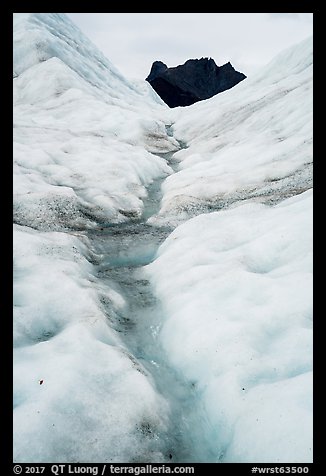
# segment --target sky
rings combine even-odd
[[[238,70],[249,76],[266,64],[279,52],[297,43],[313,34],[313,13],[308,13],[67,13],[73,21],[104,54],[125,77],[131,79],[145,79],[149,73],[153,62],[157,60],[163,61],[169,67],[176,66],[191,58],[212,57],[219,67],[229,61]]]

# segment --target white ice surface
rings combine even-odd
[[[14,458],[16,462],[39,462],[162,461],[169,457],[160,453],[163,446],[157,443],[164,433],[169,409],[167,403],[157,392],[152,378],[129,352],[116,331],[114,323],[126,304],[120,294],[98,280],[92,262],[98,258],[89,251],[89,243],[80,235],[73,236],[71,230],[96,226],[96,221],[105,222],[126,220],[124,213],[137,217],[141,214],[147,186],[155,179],[166,176],[172,171],[165,161],[151,152],[176,150],[178,143],[166,134],[165,123],[169,121],[169,110],[145,82],[142,86],[127,81],[116,70],[63,14],[17,14],[14,18],[14,212],[14,335]]]
[[[126,304],[121,295],[96,277],[93,264],[100,258],[92,253],[81,230],[103,223],[124,221],[141,216],[147,188],[154,180],[165,177],[161,212],[149,222],[178,224],[203,211],[225,209],[193,218],[177,228],[159,249],[158,258],[146,269],[165,312],[159,337],[168,363],[198,390],[198,401],[207,414],[205,440],[195,427],[191,440],[209,441],[217,462],[309,462],[312,458],[311,350],[312,286],[312,200],[311,185],[312,137],[312,48],[311,39],[281,54],[260,73],[220,95],[185,108],[168,109],[145,81],[127,81],[64,14],[15,14],[14,19],[14,335],[14,457],[16,462],[36,462],[167,461],[160,440],[168,429],[169,403],[158,393],[153,379],[129,352],[113,323]],[[175,154],[180,169],[176,174],[157,153],[178,150],[178,140],[187,146]],[[174,138],[167,134],[166,125],[173,123]],[[273,207],[254,202],[279,203]]]
[[[180,107],[173,110],[174,118],[173,128],[175,137],[186,144],[186,148],[176,153],[174,157],[179,161],[179,171],[167,178],[163,186],[163,200],[159,216],[151,219],[152,223],[170,222],[176,224],[203,211],[226,207],[237,201],[249,200],[274,203],[312,187],[312,37],[279,55],[256,75],[243,81],[233,88],[206,100],[184,108]]]
[[[169,121],[169,110],[145,84],[141,87],[124,79],[101,54],[63,14],[41,14],[19,15],[14,19],[14,65],[16,73],[14,84],[14,213],[17,223],[43,229],[77,228],[94,225],[94,221],[125,221],[124,211],[138,218],[141,214],[147,186],[157,177],[164,177],[173,172],[164,160],[152,153],[177,150],[177,142],[166,134],[165,123]]]
[[[157,259],[146,268],[156,287],[156,292],[165,307],[166,318],[162,326],[160,338],[170,364],[197,386],[199,394],[204,401],[211,426],[211,442],[217,458],[224,462],[308,462],[312,459],[312,193],[308,191],[284,201],[274,207],[253,203],[238,206],[232,209],[198,216],[177,227],[159,249]]]
[[[165,457],[157,449],[156,440],[164,433],[169,409],[167,403],[157,392],[150,376],[128,351],[117,334],[108,324],[125,304],[121,296],[95,278],[86,242],[82,242],[78,237],[58,232],[44,233],[16,225],[14,229],[14,307],[14,462],[81,462],[162,461]]]

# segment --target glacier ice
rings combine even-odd
[[[310,38],[280,54],[258,74],[239,84],[234,88],[208,100],[202,101],[186,108],[177,108],[174,125],[174,136],[187,143],[187,147],[177,152],[174,157],[179,161],[179,172],[168,177],[163,186],[163,201],[159,216],[151,218],[153,223],[166,223],[177,224],[199,213],[227,207],[244,200],[274,204],[285,198],[312,188],[312,39]]]
[[[155,261],[146,268],[156,288],[156,293],[164,305],[165,319],[159,336],[171,364],[198,386],[214,430],[210,440],[217,454],[224,462],[307,462],[312,460],[312,423],[311,412],[312,390],[311,378],[312,364],[312,192],[306,191],[271,208],[263,204],[249,203],[227,210],[197,216],[177,227],[160,247]]]
[[[14,80],[14,213],[16,223],[44,229],[53,229],[92,227],[95,221],[125,221],[125,212],[140,216],[143,208],[142,200],[147,194],[146,187],[159,177],[164,177],[173,172],[164,160],[152,153],[178,149],[178,142],[167,134],[165,124],[166,106],[156,101],[143,89],[137,90],[119,75],[107,60],[103,59],[99,51],[74,27],[66,16],[55,14],[33,14],[17,20],[18,26],[14,31],[14,64],[17,76]],[[23,52],[27,44],[30,51],[35,51],[31,58]],[[88,44],[75,54],[76,42],[80,45]],[[40,59],[37,54],[46,51],[46,58]],[[100,82],[93,82],[93,74]],[[158,117],[161,110],[164,120]]]
[[[64,14],[14,14],[14,196],[14,461],[19,462],[169,462],[212,462],[310,462],[312,458],[312,328],[312,172],[312,43],[310,39],[284,52],[246,82],[218,96],[186,108],[169,109],[145,82],[127,80]]]

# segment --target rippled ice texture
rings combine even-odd
[[[285,52],[254,77],[217,96],[186,108],[169,109],[145,82],[127,81],[64,14],[15,14],[14,20],[14,459],[18,462],[170,462],[171,420],[183,422],[184,436],[181,456],[225,462],[307,462],[312,460],[311,439],[312,256],[311,225],[312,212],[311,173],[312,151],[312,43],[310,39]],[[148,328],[127,338],[113,322],[129,310],[144,323],[152,316],[147,307],[142,315],[140,304],[147,297],[151,303],[156,337],[151,343]],[[141,224],[137,243],[130,234],[107,245],[104,232],[101,240],[89,239],[106,227]],[[157,350],[164,373],[153,372],[144,358]],[[155,253],[165,236],[156,226],[178,226]],[[125,294],[112,281],[123,278],[126,267]],[[172,159],[180,163],[172,169],[164,158],[178,150]],[[190,425],[184,412],[191,408],[194,425]],[[132,353],[144,349],[142,360]],[[177,388],[172,387],[174,375],[178,376]],[[163,181],[161,193],[155,181]],[[105,268],[105,279],[98,274]],[[161,207],[154,201],[162,197]]]
[[[243,200],[274,204],[288,197],[302,192],[312,187],[312,101],[313,97],[312,46],[312,37],[283,52],[254,76],[246,79],[233,88],[207,100],[199,102],[186,108],[175,108],[174,136],[187,144],[186,148],[175,153],[174,159],[179,161],[179,172],[168,177],[163,184],[163,201],[159,215],[150,220],[154,223],[179,223],[199,213],[227,207]]]
[[[159,248],[158,258],[146,268],[156,286],[157,295],[164,303],[166,317],[160,337],[170,363],[196,385],[205,405],[210,421],[211,443],[222,462],[308,462],[312,459],[312,193],[308,191],[300,195],[290,198],[271,208],[265,205],[252,203],[238,206],[232,209],[198,216],[179,226]]]

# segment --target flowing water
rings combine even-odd
[[[162,309],[153,292],[151,285],[142,268],[153,260],[159,246],[171,232],[172,228],[152,226],[146,222],[148,218],[159,211],[162,179],[153,183],[148,190],[148,196],[144,203],[144,210],[141,219],[113,225],[104,224],[101,228],[89,231],[88,236],[95,252],[103,257],[97,268],[98,277],[110,287],[119,292],[125,298],[126,306],[118,313],[108,309],[112,328],[119,332],[123,341],[133,358],[144,367],[154,382],[157,392],[167,400],[171,409],[168,431],[161,435],[155,440],[158,447],[153,449],[163,452],[167,462],[206,462],[215,461],[216,456],[209,444],[210,425],[200,404],[201,400],[195,383],[184,381],[167,362],[166,356],[160,346],[158,336],[163,320]],[[176,172],[177,164],[173,159],[173,153],[160,154]]]

